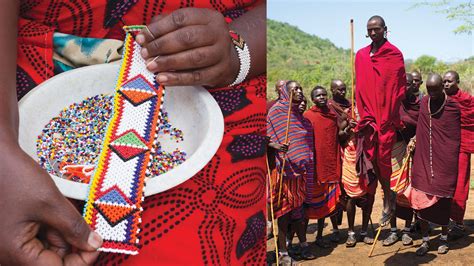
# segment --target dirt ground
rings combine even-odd
[[[360,242],[353,248],[346,248],[345,243],[347,232],[347,217],[344,212],[343,223],[339,228],[341,233],[341,241],[337,244],[333,242],[331,247],[327,249],[322,249],[314,245],[316,227],[316,221],[311,219],[308,228],[307,236],[311,249],[317,258],[311,261],[297,261],[295,265],[380,265],[384,264],[391,265],[417,265],[421,264],[442,265],[474,265],[474,189],[471,189],[465,218],[466,236],[456,239],[450,241],[450,251],[444,255],[437,254],[438,239],[441,232],[441,228],[436,228],[430,233],[431,242],[430,252],[423,257],[416,256],[415,251],[422,241],[419,235],[413,233],[414,243],[412,246],[403,246],[400,241],[389,247],[383,247],[381,241],[377,242],[375,249],[371,258],[368,257],[370,246]],[[378,189],[373,211],[372,217],[376,229],[378,225],[377,222],[380,216],[382,208],[382,191]],[[267,257],[270,265],[275,265],[275,248],[274,239],[267,240]],[[331,232],[330,220],[326,218],[326,226],[324,230],[324,236],[329,242],[329,236]],[[357,208],[356,219],[356,232],[360,231],[361,219],[361,211]],[[386,227],[382,232],[379,239],[383,240],[389,233],[389,227]],[[471,182],[474,174],[474,158],[471,159]],[[398,218],[397,223],[399,230],[405,224]],[[369,225],[369,235],[374,235]],[[292,243],[298,243],[297,237],[295,237]]]

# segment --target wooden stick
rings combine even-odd
[[[368,256],[370,258],[372,255],[373,251],[375,247],[375,245],[380,234],[381,230],[383,226],[379,226],[377,233],[375,238]]]
[[[285,144],[288,144],[288,137],[290,124],[291,112],[293,96],[293,91],[291,90],[290,92],[289,107],[288,106],[287,121],[285,137]],[[283,161],[279,179],[280,183],[278,198],[278,206],[281,206],[281,197],[283,182],[283,175],[286,159],[285,161],[286,153],[283,157],[284,159]]]
[[[273,199],[273,188],[271,178],[271,174],[268,159],[268,157],[266,157],[267,174],[268,178],[269,189],[270,203],[270,208],[272,224],[272,228],[274,237],[275,248],[276,256],[276,265],[279,265],[279,261],[278,242],[278,234],[276,228],[275,220],[274,216]]]
[[[354,65],[354,36],[353,19],[350,20],[351,41],[351,106],[351,116],[354,120],[355,119],[354,102],[354,90],[355,86],[354,81],[355,70]]]

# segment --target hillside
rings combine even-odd
[[[268,81],[267,90],[269,99],[275,98],[274,85],[277,80],[282,79],[291,79],[299,81],[303,87],[305,95],[309,96],[310,90],[316,85],[321,85],[329,89],[330,80],[336,78],[342,79],[346,84],[348,88],[347,96],[350,97],[351,78],[350,67],[350,50],[336,47],[331,41],[306,33],[291,25],[271,20],[267,20],[267,73]],[[447,64],[431,56],[424,55],[415,60],[406,60],[406,67],[408,71],[418,70],[422,73],[425,80],[428,72],[436,72],[441,74],[450,69],[458,71],[460,75],[462,88],[474,93],[474,56],[453,64]]]

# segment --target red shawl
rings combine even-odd
[[[461,152],[468,153],[474,153],[474,97],[468,93],[459,89],[456,94],[450,97],[457,102],[460,108],[461,112]]]
[[[337,117],[335,113],[328,108],[321,108],[317,106],[314,106],[304,113],[304,117],[310,121],[313,126],[316,160],[316,172],[317,180],[321,183],[328,183],[339,182],[341,177],[341,161],[340,148],[338,140],[338,134]]]
[[[432,117],[432,124],[431,128],[432,134],[432,160],[434,177],[432,179],[430,163],[430,153],[428,100],[429,96],[426,96],[422,99],[416,133],[416,148],[414,157],[412,186],[430,195],[446,198],[452,198],[455,191],[458,173],[458,163],[461,133],[460,132],[460,110],[457,103],[449,97],[448,98],[443,111]]]
[[[376,157],[382,177],[389,178],[391,173],[391,150],[396,138],[395,129],[401,126],[399,111],[400,105],[406,89],[406,79],[403,56],[401,52],[394,46],[390,42],[386,41],[379,49],[376,53],[370,56],[371,45],[361,49],[357,52],[355,61],[356,79],[356,103],[361,119],[356,129],[364,137],[363,146],[364,153],[368,160],[373,161]]]

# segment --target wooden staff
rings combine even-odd
[[[288,138],[290,123],[291,112],[293,96],[293,92],[291,89],[290,93],[289,104],[287,115],[287,121],[285,137],[285,144],[288,144]],[[283,182],[283,176],[285,164],[286,160],[285,161],[286,153],[283,157],[282,167],[281,169],[279,181],[280,182],[278,198],[278,206],[281,206],[281,197]]]
[[[268,178],[269,189],[270,203],[270,208],[272,224],[272,228],[274,237],[275,248],[276,256],[276,265],[279,265],[279,261],[278,244],[278,234],[276,230],[275,218],[274,217],[273,198],[273,187],[272,185],[271,174],[268,159],[268,157],[266,157],[267,174]]]
[[[355,119],[354,106],[354,87],[355,89],[354,78],[355,71],[354,64],[354,34],[353,23],[353,19],[350,20],[351,41],[351,106],[352,104],[351,112],[351,116],[354,120]]]
[[[407,160],[403,163],[400,173],[397,178],[397,181],[394,189],[396,190],[393,192],[397,193],[400,180],[403,173],[407,167],[409,163],[411,154],[413,150],[413,148],[412,146],[408,152],[408,156]],[[378,230],[370,251],[368,257],[371,257],[377,241],[380,234],[381,230],[384,226],[379,226]]]

